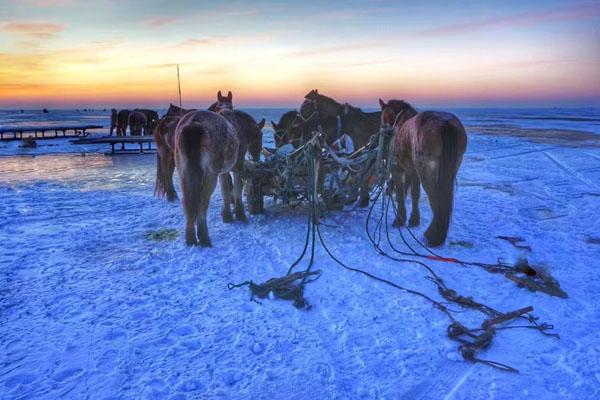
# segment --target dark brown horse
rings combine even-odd
[[[148,122],[146,116],[143,112],[139,111],[133,111],[129,114],[128,123],[130,130],[130,134],[133,136],[138,136],[142,135],[142,131]]]
[[[184,114],[177,115],[165,115],[159,121],[154,131],[154,135],[157,151],[157,167],[155,189],[154,194],[160,198],[166,198],[169,202],[177,200],[177,194],[173,184],[173,175],[175,167],[175,160],[174,156],[175,146],[175,131],[177,124]]]
[[[274,131],[274,140],[276,148],[278,148],[281,146],[290,142],[289,139],[288,130],[291,124],[298,114],[298,111],[292,110],[283,114],[278,123],[271,121],[272,126]]]
[[[313,132],[320,125],[325,134],[327,143],[332,144],[342,134],[346,134],[351,137],[354,145],[357,149],[367,144],[371,136],[379,132],[380,124],[380,112],[369,113],[363,112],[360,108],[354,107],[348,104],[342,104],[331,98],[318,93],[316,89],[307,94],[300,108],[299,118],[295,119],[292,125],[296,130],[292,129],[290,133],[290,140],[297,140],[299,131],[296,128],[301,127],[303,139],[309,139]]]
[[[125,109],[118,111],[117,118],[117,127],[116,132],[117,136],[126,136],[126,131],[128,124],[130,111],[126,109]]]
[[[111,117],[110,132],[110,136],[114,135],[113,134],[113,131],[117,128],[118,122],[118,114],[117,110],[113,108],[112,110],[111,108]]]
[[[177,200],[177,194],[173,184],[173,175],[175,167],[175,129],[180,119],[187,113],[195,110],[189,110],[170,104],[166,114],[160,119],[154,131],[154,136],[157,149],[157,167],[155,189],[155,195],[160,198],[166,198],[168,202]]]
[[[371,136],[379,132],[381,116],[380,112],[367,113],[356,107],[346,104],[342,104],[329,97],[322,95],[315,89],[307,94],[297,117],[291,123],[288,132],[291,144],[310,139],[313,133],[319,126],[325,134],[326,142],[330,145],[338,139],[341,135],[345,134],[350,137],[354,148],[359,149],[367,144]],[[368,187],[368,178],[365,176],[365,181],[361,183],[359,207],[367,207],[369,202]]]
[[[248,151],[254,161],[258,161],[262,150],[262,129],[265,123],[264,117],[258,124],[249,114],[239,110],[222,109],[219,114],[225,117],[234,127],[240,144],[238,153],[237,162],[231,171],[233,175],[233,183],[229,174],[223,175],[220,180],[222,188],[222,192],[233,190],[235,213],[236,219],[243,221],[247,220],[245,215],[242,198],[243,181],[241,175],[243,171],[245,155]],[[224,198],[223,218],[224,222],[228,222],[232,221],[232,217],[230,207],[230,203],[226,203]]]
[[[143,113],[146,118],[146,123],[143,128],[143,135],[150,135],[158,123],[159,119],[159,115],[156,111],[147,109],[135,109],[134,111]]]
[[[406,223],[406,215],[405,200],[408,189],[411,188],[412,207],[409,225],[414,226],[420,224],[419,201],[421,184],[425,190],[432,210],[433,218],[425,234],[428,246],[438,246],[445,243],[452,213],[455,179],[466,149],[467,137],[463,125],[455,115],[449,113],[428,111],[419,113],[406,102],[399,100],[390,100],[387,104],[380,99],[380,105],[382,110],[381,121],[383,125],[392,126],[395,131],[390,148],[390,160],[392,160],[392,178],[396,193],[398,208],[398,216],[394,223],[401,226]]]
[[[206,247],[211,246],[207,223],[207,209],[218,178],[231,171],[238,162],[240,142],[234,127],[226,118],[219,114],[209,111],[194,111],[186,114],[180,119],[175,129],[175,161],[180,181],[182,192],[182,200],[185,216],[185,236],[186,244],[191,245],[199,244]],[[229,208],[231,201],[231,191],[228,185],[222,183],[223,211],[224,221],[226,213],[225,204]]]

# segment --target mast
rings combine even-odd
[[[180,79],[179,66],[177,63],[177,71],[178,87],[179,105],[180,108],[182,108],[182,99],[181,92]]]

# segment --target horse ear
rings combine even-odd
[[[379,104],[382,109],[385,108],[386,104],[385,103],[382,99],[379,99]]]
[[[227,97],[230,102],[232,101],[232,92],[230,91],[228,91],[228,93]]]
[[[220,101],[222,98],[222,94],[220,90],[219,89],[217,96],[218,100]]]
[[[265,122],[265,118],[263,118],[258,124],[259,129],[261,129],[262,130],[264,126],[266,121]]]
[[[277,130],[278,128],[277,124],[273,121],[271,119],[271,124],[274,130]]]

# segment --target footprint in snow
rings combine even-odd
[[[63,370],[56,373],[52,378],[56,381],[61,382],[70,378],[76,376],[80,375],[83,371],[83,369],[79,368],[68,368]]]
[[[10,389],[14,388],[19,385],[27,385],[31,383],[36,380],[36,375],[29,373],[21,373],[8,377],[4,382],[4,386]]]

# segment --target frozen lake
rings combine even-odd
[[[97,148],[75,149],[63,141],[41,143],[36,156],[17,155],[16,141],[0,147],[0,212],[0,399],[108,399],[285,398],[294,399],[341,398],[473,399],[478,398],[594,399],[600,397],[600,270],[600,145],[592,143],[565,146],[516,138],[472,134],[459,176],[453,221],[446,245],[438,251],[446,256],[493,262],[499,257],[511,261],[524,253],[532,264],[545,266],[570,296],[566,300],[519,288],[502,276],[452,264],[430,263],[449,285],[497,309],[509,311],[532,304],[539,319],[555,325],[560,341],[531,330],[499,331],[491,347],[480,356],[519,368],[517,375],[462,361],[455,344],[446,337],[447,318],[427,302],[341,269],[319,248],[316,266],[324,271],[321,279],[307,286],[306,296],[313,309],[299,312],[288,302],[268,299],[259,304],[250,301],[247,289],[227,290],[227,283],[252,279],[258,283],[284,274],[303,248],[306,208],[267,203],[265,215],[249,216],[249,223],[221,224],[218,189],[208,212],[213,249],[187,248],[182,239],[183,217],[180,203],[169,204],[153,197],[155,157],[151,155],[103,156]],[[347,263],[438,298],[437,290],[417,265],[395,263],[375,253],[364,232],[365,211],[333,213],[322,222],[326,242]],[[181,232],[177,239],[157,242],[146,239],[144,232],[171,227]],[[518,250],[499,236],[521,236],[532,251]],[[423,223],[416,231],[421,236],[430,216],[424,195],[421,201]],[[600,134],[577,124],[599,124],[593,121],[579,121],[565,127]],[[466,311],[464,321],[480,321],[480,316]],[[401,246],[396,231],[392,238]]]

